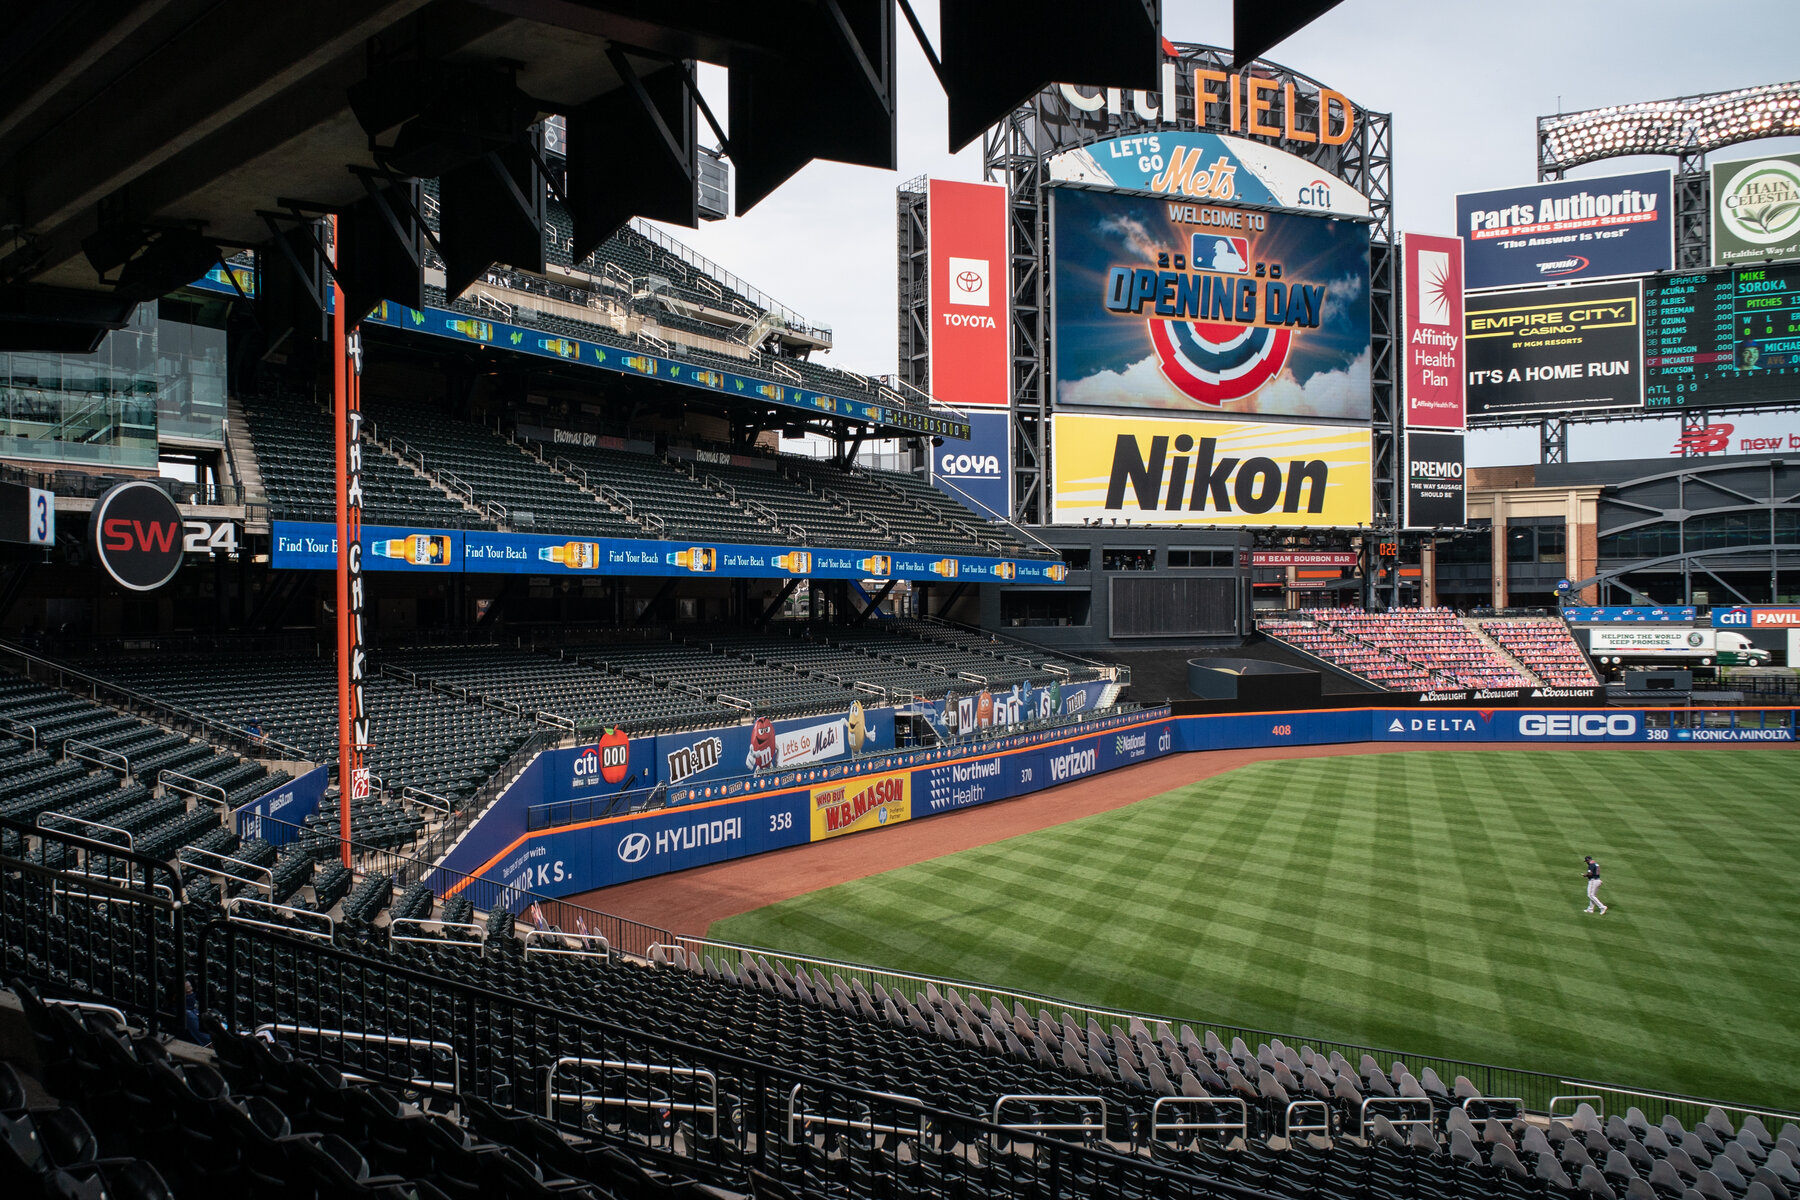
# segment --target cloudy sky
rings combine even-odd
[[[1532,182],[1537,115],[1790,80],[1800,77],[1800,4],[1793,0],[1737,0],[1729,5],[1698,0],[1563,0],[1555,4],[1501,5],[1452,0],[1348,0],[1268,56],[1394,116],[1396,213],[1400,229],[1452,233],[1454,193]],[[896,364],[894,197],[898,182],[920,175],[980,179],[979,149],[949,155],[944,95],[908,30],[900,31],[899,171],[892,173],[819,161],[809,165],[746,216],[670,232],[810,319],[834,327],[833,365],[873,374],[892,373]],[[1666,454],[1674,421],[1576,427],[1571,446],[1574,457]],[[1171,40],[1226,45],[1231,41],[1229,0],[1164,0],[1164,32]],[[1471,446],[1472,462],[1535,461],[1536,431],[1481,435]],[[724,72],[706,67],[701,83],[716,111],[725,116]],[[1583,176],[1671,165],[1671,160],[1621,160],[1574,173]],[[936,29],[936,0],[915,3],[928,30]],[[1756,147],[1800,149],[1793,139]],[[1748,149],[1723,150],[1722,158],[1744,157]]]

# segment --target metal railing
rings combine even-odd
[[[67,680],[81,683],[91,699],[149,718],[189,736],[196,736],[250,758],[267,758],[272,755],[292,761],[311,762],[308,751],[266,737],[254,738],[248,731],[202,715],[78,670],[12,643],[0,641],[0,655],[9,655],[23,662],[25,678],[34,678],[33,669],[54,674],[56,685],[70,691]],[[15,724],[0,717],[0,730],[14,730]],[[25,726],[32,734],[34,747],[38,745],[35,729]],[[102,697],[112,697],[121,703],[115,703]]]
[[[71,738],[63,741],[63,755],[81,760],[101,769],[120,771],[123,777],[129,777],[131,773],[130,761],[125,754]]]
[[[991,1008],[998,1003],[1011,1012],[1016,1004],[1033,1013],[1047,1013],[1055,1024],[1067,1019],[1084,1028],[1090,1019],[1104,1028],[1114,1024],[1126,1029],[1135,1020],[1152,1029],[1160,1025],[1203,1039],[1210,1031],[1228,1046],[1237,1037],[1251,1047],[1279,1040],[1292,1047],[1307,1046],[1324,1056],[1336,1051],[1354,1065],[1366,1054],[1379,1062],[1402,1061],[1419,1077],[1430,1067],[1443,1079],[1465,1076],[1488,1104],[1515,1101],[1534,1113],[1550,1112],[1553,1101],[1576,1089],[1592,1102],[1614,1097],[1615,1109],[1635,1105],[1647,1113],[1653,1123],[1670,1113],[1689,1126],[1703,1119],[1711,1108],[1718,1107],[1735,1118],[1750,1114],[1800,1123],[1800,1115],[1708,1098],[1630,1088],[1556,1074],[1287,1033],[1280,1033],[1196,1018],[1183,1018],[1084,1005],[1048,995],[939,976],[925,975],[690,936],[672,939],[699,961],[710,957],[720,968],[729,965],[740,973],[748,963],[784,965],[792,972],[817,970],[873,993],[876,986],[917,998],[921,1008],[930,989],[980,995]],[[1424,1097],[1373,1097],[1370,1101],[1418,1100]]]
[[[219,922],[205,930],[200,992],[231,1029],[269,1029],[327,1065],[409,1092],[439,1081],[450,1063],[488,1065],[462,1074],[463,1094],[499,1107],[540,1116],[573,1132],[603,1130],[608,1140],[661,1153],[673,1165],[725,1152],[741,1169],[797,1178],[822,1147],[818,1137],[828,1133],[855,1155],[859,1172],[878,1190],[924,1166],[949,1177],[964,1194],[1111,1195],[1208,1195],[1230,1200],[1262,1200],[1263,1193],[1226,1181],[1214,1181],[1097,1143],[1088,1145],[988,1121],[984,1099],[975,1111],[956,1112],[714,1048],[688,1044],[584,1013],[568,1011],[302,939]],[[326,1032],[285,1034],[278,1011],[308,1008],[328,995],[344,1012],[342,1024],[366,1030],[374,1045]],[[365,994],[360,985],[374,971],[381,977],[380,1000]],[[432,1055],[430,1072],[394,1046]],[[709,1106],[719,1118],[716,1138],[703,1135],[711,1125]],[[702,1135],[677,1136],[680,1126],[692,1123]],[[662,1120],[659,1108],[691,1120]],[[655,1105],[613,1104],[613,1100],[655,1101]]]
[[[0,976],[23,979],[36,987],[70,998],[114,1006],[138,1017],[160,1032],[179,1033],[185,1024],[184,983],[188,967],[183,883],[172,865],[71,831],[33,826],[0,817],[0,835],[20,853],[0,853],[0,911],[20,917],[0,940]],[[96,972],[93,964],[100,959],[136,964],[132,970]],[[33,859],[34,852],[64,863],[60,871]],[[54,922],[35,914],[57,914]]]
[[[503,907],[513,914],[517,923],[534,903],[554,930],[570,938],[603,938],[615,951],[645,958],[651,945],[675,940],[670,931],[534,892],[530,888],[469,875],[393,850],[371,847],[352,839],[350,845],[359,875],[386,875],[401,892],[411,883],[424,882],[444,901],[461,895],[469,899],[477,912],[486,914]],[[262,821],[296,838],[308,831],[304,827],[265,816]]]

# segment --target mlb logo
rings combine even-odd
[[[1191,259],[1194,269],[1231,273],[1249,273],[1249,246],[1247,238],[1195,232],[1191,237]]]
[[[990,303],[990,264],[988,259],[966,258],[951,256],[947,258],[948,287],[947,292],[948,304],[976,307],[988,307]]]

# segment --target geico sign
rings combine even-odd
[[[1558,714],[1522,714],[1519,718],[1519,734],[1524,737],[1633,737],[1637,731],[1638,725],[1635,714],[1562,713]]]

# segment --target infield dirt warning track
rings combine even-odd
[[[1027,795],[834,839],[686,870],[567,897],[575,903],[688,936],[704,936],[712,922],[839,884],[1119,808],[1207,778],[1261,761],[1347,755],[1507,749],[1498,745],[1422,742],[1237,749],[1176,754]],[[1558,749],[1619,749],[1600,745],[1559,744]]]

